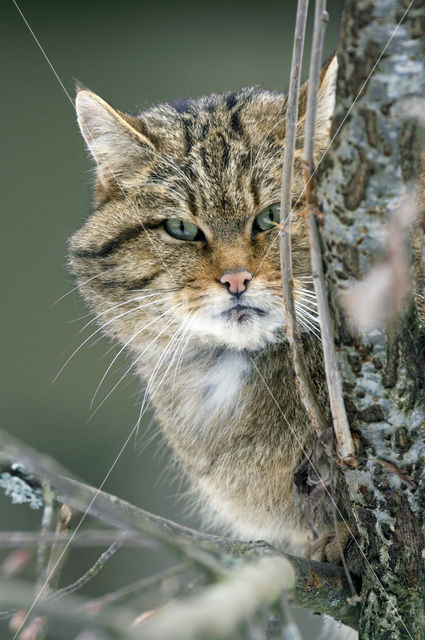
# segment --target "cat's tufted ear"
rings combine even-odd
[[[334,112],[335,106],[336,85],[338,66],[337,58],[335,54],[328,63],[322,68],[320,85],[318,99],[316,121],[316,131],[319,136],[322,134],[327,138],[330,133],[331,118]]]
[[[336,56],[333,56],[328,63],[325,64],[321,71],[320,82],[317,104],[315,133],[316,151],[328,143],[330,133],[331,118],[334,112],[335,104],[336,81],[337,75],[338,65]],[[304,133],[308,87],[308,81],[303,84],[300,91],[299,110],[299,117],[297,131],[298,136],[301,141]]]
[[[104,185],[114,182],[119,184],[121,177],[125,175],[148,154],[156,150],[151,140],[140,131],[140,124],[137,119],[122,113],[111,106],[101,98],[87,89],[80,89],[77,94],[76,101],[76,108],[79,126],[88,148],[97,163],[99,180]]]

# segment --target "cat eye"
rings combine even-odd
[[[254,232],[266,231],[275,227],[280,221],[280,203],[276,203],[261,211],[256,217],[254,223],[253,228]]]
[[[165,228],[170,235],[177,239],[184,240],[192,241],[197,240],[205,240],[204,234],[202,232],[197,226],[189,222],[177,219],[168,219],[165,223]]]

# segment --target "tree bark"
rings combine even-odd
[[[343,17],[337,91],[337,104],[332,130],[333,142],[319,170],[317,195],[323,216],[322,245],[330,308],[334,319],[338,362],[343,382],[345,404],[357,446],[358,467],[343,466],[341,472],[346,484],[353,519],[358,529],[363,558],[360,627],[360,640],[425,638],[425,588],[423,519],[425,487],[424,441],[425,437],[425,405],[423,349],[424,333],[412,298],[398,319],[381,329],[353,337],[341,307],[340,294],[366,275],[384,251],[383,233],[401,196],[412,190],[419,174],[422,137],[416,121],[398,116],[402,102],[425,93],[425,2],[417,0],[410,6],[405,0],[348,0]]]

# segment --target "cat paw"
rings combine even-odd
[[[328,531],[320,535],[318,539],[309,544],[306,555],[313,560],[323,562],[327,561],[336,564],[341,564],[341,552],[344,553],[349,542],[356,537],[356,530],[349,522],[341,521],[337,524],[336,530]]]

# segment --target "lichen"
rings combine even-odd
[[[11,466],[11,470],[13,473],[6,471],[0,474],[0,487],[3,489],[6,496],[10,497],[12,504],[23,504],[27,503],[32,509],[38,509],[42,507],[43,503],[43,496],[41,488],[32,486],[27,480],[24,474],[22,466],[16,463]]]

